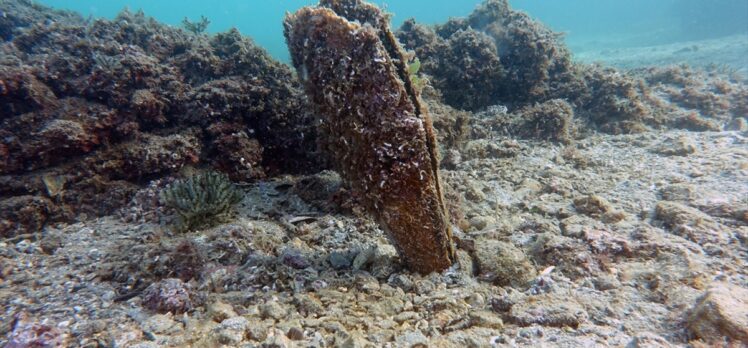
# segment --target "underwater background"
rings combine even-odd
[[[362,0],[281,0],[151,1],[0,0],[0,348],[64,347],[736,347],[748,344],[748,5],[748,0],[493,0],[375,1],[392,15],[392,29],[379,8]]]
[[[612,0],[518,0],[510,2],[514,9],[525,11],[558,32],[565,33],[568,45],[577,53],[592,48],[605,48],[656,45],[736,34],[748,34],[748,0],[632,0],[628,1]],[[88,16],[112,18],[125,7],[134,10],[141,9],[161,22],[173,25],[180,25],[185,16],[194,22],[204,15],[211,21],[208,32],[220,32],[235,27],[253,39],[278,59],[288,62],[288,53],[282,34],[282,19],[286,11],[292,12],[303,6],[316,4],[313,0],[248,1],[234,0],[217,1],[185,0],[180,1],[172,0],[149,1],[143,0],[115,0],[102,2],[97,0],[43,0],[38,3],[76,11]],[[428,0],[388,1],[373,1],[394,15],[392,24],[395,29],[405,20],[412,17],[425,24],[434,24],[446,21],[450,17],[467,16],[482,1],[474,0]]]

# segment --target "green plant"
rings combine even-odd
[[[241,201],[242,194],[225,175],[217,172],[201,173],[182,180],[178,180],[162,190],[160,194],[161,201],[176,212],[180,220],[177,225],[177,230],[184,231],[199,228],[205,228],[226,220],[233,213],[235,205]]]
[[[419,71],[421,66],[420,60],[416,57],[413,61],[409,63],[408,68],[408,73],[412,86],[419,94],[426,85],[426,80],[418,76]]]
[[[206,18],[206,17],[201,15],[200,20],[195,22],[190,21],[186,16],[182,22],[182,26],[187,30],[195,34],[200,34],[206,31],[211,21]]]

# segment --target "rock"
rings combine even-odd
[[[747,122],[745,118],[738,117],[729,122],[725,127],[726,132],[727,131],[739,131],[743,132],[748,131],[748,120]]]
[[[514,289],[509,289],[506,294],[492,299],[491,298],[490,303],[492,310],[498,313],[504,313],[509,311],[513,305],[525,301],[527,295]]]
[[[694,187],[689,184],[674,184],[664,187],[661,191],[661,193],[663,200],[670,201],[674,201],[687,202],[691,200],[696,196]]]
[[[440,163],[441,167],[445,169],[451,170],[455,170],[462,162],[462,157],[459,151],[455,149],[448,149],[444,152],[443,157]]]
[[[49,198],[27,195],[25,196],[16,196],[5,199],[4,197],[0,197],[0,238],[8,238],[27,233],[39,233],[50,220],[50,215],[54,214],[59,210]]]
[[[427,347],[429,342],[427,337],[419,330],[413,331],[406,332],[395,339],[395,346],[404,348]]]
[[[246,330],[249,325],[249,321],[243,317],[233,317],[223,321],[210,332],[214,340],[221,344],[228,345],[236,345],[240,343],[244,340]]]
[[[725,243],[727,240],[727,234],[713,218],[697,209],[676,202],[664,201],[659,201],[656,206],[655,211],[657,219],[662,221],[666,227],[670,229],[673,233],[700,244],[713,243]]]
[[[302,254],[302,252],[294,248],[285,248],[281,253],[281,262],[286,265],[295,269],[304,269],[311,266],[311,264],[307,258]]]
[[[271,318],[276,320],[280,320],[286,317],[288,313],[287,309],[283,305],[276,301],[270,301],[260,306],[260,311],[262,318]]]
[[[390,277],[389,282],[392,286],[398,287],[402,289],[403,291],[408,292],[412,290],[416,286],[412,279],[408,275],[404,274],[397,274]],[[459,260],[459,253],[458,258]]]
[[[579,197],[573,201],[576,210],[581,213],[599,219],[604,222],[613,223],[623,220],[626,217],[624,213],[615,209],[606,199],[596,195],[588,195],[590,196]]]
[[[326,170],[319,173],[305,177],[300,180],[294,185],[293,189],[296,194],[305,201],[327,211],[332,211],[334,207],[332,200],[333,195],[341,188],[342,182],[340,175],[334,171]]]
[[[301,293],[294,296],[293,304],[297,307],[297,312],[305,316],[308,316],[312,314],[318,314],[323,313],[325,309],[321,302],[316,298],[310,295]]]
[[[486,196],[478,186],[472,180],[467,180],[464,186],[464,194],[466,199],[472,202],[478,203],[486,200]]]
[[[474,254],[481,278],[495,283],[501,286],[523,287],[527,285],[537,274],[535,269],[529,261],[523,251],[509,243],[493,240],[482,240],[476,242],[476,249]]]
[[[194,307],[192,290],[190,285],[177,278],[168,278],[153,284],[146,288],[142,294],[143,304],[148,309],[161,313],[165,313],[170,312],[174,314],[180,314],[189,311]]]
[[[401,324],[404,322],[409,321],[416,321],[421,319],[421,317],[418,313],[410,311],[407,311],[400,313],[393,318],[394,321]]]
[[[249,338],[256,341],[263,341],[268,338],[268,334],[271,324],[261,321],[255,320],[251,320],[248,324],[246,328],[246,332]]]
[[[421,295],[425,295],[429,294],[435,290],[436,289],[436,285],[431,281],[426,279],[422,279],[415,282],[415,290],[417,294]]]
[[[62,332],[57,328],[48,324],[39,323],[33,320],[23,312],[15,315],[11,322],[15,321],[12,327],[12,331],[7,335],[8,340],[5,347],[9,348],[44,347],[62,347],[63,339]]]
[[[666,339],[658,335],[649,332],[645,332],[639,334],[632,339],[626,346],[626,348],[668,348],[672,346]]]
[[[610,290],[615,289],[621,286],[620,281],[615,277],[611,275],[607,274],[603,274],[593,279],[593,283],[596,289],[602,291]]]
[[[476,216],[471,218],[470,218],[469,222],[472,228],[473,228],[478,231],[485,229],[487,227],[495,222],[494,218],[483,216]]]
[[[62,237],[57,234],[46,234],[39,243],[39,246],[45,254],[52,255],[56,250],[62,246]]]
[[[368,266],[368,268],[371,274],[380,279],[385,279],[396,270],[398,263],[398,253],[394,246],[384,243],[378,243],[359,253],[353,261],[353,269],[363,269]]]
[[[529,326],[535,324],[546,326],[561,327],[569,327],[576,328],[583,322],[587,320],[588,315],[582,306],[577,302],[570,298],[559,299],[546,295],[539,295],[527,299],[523,302],[517,303],[512,306],[509,312],[509,320],[513,323],[523,326]]]
[[[686,156],[692,154],[696,152],[698,148],[695,142],[690,138],[686,136],[680,136],[679,138],[673,139],[668,140],[662,143],[654,149],[654,152],[667,156]]]
[[[339,348],[367,348],[373,345],[368,341],[358,332],[354,332],[347,335],[335,336],[335,345],[332,347]]]
[[[500,144],[491,140],[482,139],[470,141],[465,145],[464,154],[466,155],[466,159],[470,160],[475,159],[489,159],[510,158],[515,157],[520,153],[520,148],[509,146],[505,143]]]
[[[265,341],[263,342],[262,347],[267,348],[283,348],[294,347],[295,345],[290,339],[286,337],[285,333],[277,329],[271,329]]]
[[[483,307],[486,303],[485,299],[483,295],[479,293],[471,293],[465,300],[471,307],[475,308],[479,308]]]
[[[622,254],[626,255],[631,253],[631,247],[629,242],[626,238],[616,235],[612,232],[604,229],[597,229],[586,227],[582,227],[582,238],[596,254],[600,254],[617,255]]]
[[[236,317],[237,315],[232,306],[223,302],[219,301],[215,301],[207,307],[207,313],[209,318],[214,321],[219,323],[229,318]]]
[[[725,336],[736,343],[748,344],[748,289],[727,283],[717,283],[712,285],[704,295],[700,297],[687,319],[687,327],[694,336],[713,344],[723,344]]]
[[[457,263],[459,267],[459,272],[463,277],[470,278],[476,275],[476,268],[474,264],[473,259],[469,252],[465,250],[459,249],[457,251]],[[473,248],[474,250],[474,243]]]
[[[286,334],[286,336],[290,339],[296,341],[305,339],[304,338],[304,331],[301,329],[297,327],[291,327]]]
[[[146,319],[141,325],[141,329],[145,332],[149,332],[154,334],[165,335],[170,335],[178,333],[183,331],[183,324],[174,320],[172,314],[157,314]]]
[[[335,251],[330,253],[328,257],[328,261],[331,265],[333,269],[340,270],[346,269],[350,268],[354,258],[354,255],[350,252],[339,252]]]
[[[490,311],[482,310],[477,310],[469,312],[469,318],[471,326],[475,326],[488,328],[495,329],[503,329],[503,322],[501,318],[495,313]]]

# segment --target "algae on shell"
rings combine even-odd
[[[408,268],[423,273],[443,270],[451,266],[455,258],[448,217],[438,176],[438,160],[436,140],[430,117],[408,75],[407,61],[388,25],[388,17],[372,4],[355,0],[322,0],[319,7],[305,7],[285,19],[285,33],[293,63],[305,83],[307,92],[322,119],[319,129],[321,147],[334,156],[338,170],[394,241]]]

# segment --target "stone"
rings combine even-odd
[[[655,208],[656,218],[664,223],[665,227],[669,228],[671,232],[699,244],[714,243],[720,244],[727,242],[727,236],[725,231],[721,227],[713,218],[697,209],[682,204],[677,202],[663,201],[659,201]]]
[[[599,219],[604,222],[613,223],[623,220],[626,217],[624,213],[615,209],[605,198],[597,195],[591,195],[577,198],[573,202],[576,210],[581,213]]]
[[[294,296],[293,304],[297,307],[297,311],[301,314],[305,316],[313,315],[319,314],[324,312],[324,308],[321,302],[317,299],[313,297],[308,294],[298,294]]]
[[[470,226],[476,230],[480,231],[484,229],[495,222],[495,220],[489,217],[483,216],[476,216],[469,219]]]
[[[286,335],[286,334],[281,331],[277,329],[270,329],[268,336],[263,343],[261,347],[270,348],[283,348],[294,347],[295,345]]]
[[[333,269],[342,270],[350,268],[352,264],[353,260],[353,255],[349,252],[339,252],[335,251],[330,253],[328,257],[328,261],[331,265]]]
[[[229,318],[236,317],[237,315],[232,306],[220,301],[216,301],[208,305],[207,312],[208,316],[215,322],[219,323]]]
[[[687,319],[687,327],[693,335],[709,343],[720,344],[727,338],[737,343],[748,344],[748,289],[727,283],[715,283],[698,300]]]
[[[500,286],[525,287],[532,280],[536,277],[537,273],[535,269],[527,258],[524,252],[520,249],[509,243],[495,240],[482,240],[476,242],[476,249],[474,254],[481,278],[485,280],[491,281]]]
[[[361,333],[357,332],[354,332],[347,335],[335,335],[335,343],[333,347],[338,348],[365,348],[372,347],[372,344],[363,337]]]
[[[726,132],[727,131],[739,131],[743,132],[748,131],[748,120],[747,122],[745,118],[738,117],[729,122],[725,127]]]
[[[417,294],[421,295],[425,295],[429,294],[435,290],[436,286],[432,281],[425,279],[422,280],[419,280],[415,282],[415,290]]]
[[[509,311],[509,320],[513,323],[523,326],[529,326],[535,324],[544,326],[577,328],[582,323],[587,320],[588,315],[582,306],[577,302],[570,298],[559,299],[546,295],[540,295],[525,299],[526,301],[514,304]]]
[[[471,307],[476,308],[482,308],[486,303],[485,297],[482,294],[478,293],[473,293],[471,294],[465,298],[465,300]]]
[[[280,320],[286,317],[288,313],[287,309],[281,304],[276,301],[272,301],[264,304],[260,306],[260,313],[263,318],[270,318],[276,320]]]
[[[268,338],[268,333],[270,328],[270,324],[263,321],[253,320],[247,325],[246,332],[249,338],[256,341],[263,341]]]
[[[408,321],[416,321],[421,319],[420,315],[418,313],[410,311],[408,311],[400,313],[393,318],[397,323],[402,323]]]
[[[399,336],[395,340],[395,346],[405,348],[413,348],[428,347],[429,341],[427,337],[419,330],[414,331],[409,331]]]
[[[476,273],[476,269],[473,260],[472,256],[466,250],[458,249],[457,252],[457,263],[459,267],[459,273],[463,276],[467,278],[473,277]]]
[[[249,326],[249,321],[243,317],[233,317],[223,321],[211,331],[213,339],[221,344],[228,345],[236,345],[240,343],[244,340],[247,327]]]
[[[410,291],[416,286],[412,279],[408,275],[404,274],[397,274],[390,277],[389,282],[391,285],[399,288],[406,292]],[[459,253],[458,256],[459,258]]]
[[[606,274],[602,274],[592,280],[594,285],[597,290],[603,291],[615,289],[620,287],[621,285],[620,281],[616,277],[612,275]]]
[[[687,184],[678,183],[664,187],[661,191],[662,199],[668,201],[676,201],[687,202],[693,199],[696,195],[693,185]]]
[[[285,248],[281,253],[280,259],[282,263],[286,265],[295,269],[304,269],[311,266],[311,264],[307,258],[298,250],[294,248]]]
[[[353,261],[353,269],[366,269],[367,267],[372,275],[380,279],[385,279],[396,270],[398,263],[398,253],[394,246],[382,242],[371,246],[365,250],[359,253]]]
[[[170,312],[174,314],[180,314],[192,309],[194,305],[193,300],[193,296],[191,286],[180,279],[174,278],[168,278],[152,284],[144,290],[142,295],[143,299],[143,305],[149,309],[161,313],[165,313]]]
[[[157,314],[150,317],[144,321],[141,325],[141,329],[145,332],[149,332],[154,334],[165,335],[169,335],[178,333],[183,331],[183,325],[180,323],[174,320],[172,314]]]
[[[673,347],[667,340],[660,336],[649,332],[645,332],[639,334],[632,339],[626,346],[626,348],[668,348]]]
[[[670,139],[665,141],[654,149],[654,152],[662,155],[669,156],[686,156],[694,153],[697,151],[698,147],[694,141],[690,138],[686,136],[681,136],[674,139]]]
[[[467,142],[463,151],[467,160],[480,159],[495,159],[516,157],[519,153],[519,149],[513,147],[507,146],[503,143],[498,145],[494,140],[480,139],[478,140],[474,140]]]
[[[305,339],[304,338],[304,331],[301,329],[297,327],[291,327],[286,334],[286,336],[290,339],[296,341]]]
[[[469,312],[469,318],[471,326],[475,326],[494,329],[503,329],[503,322],[501,318],[495,313],[490,311],[482,310],[477,310]]]
[[[10,320],[12,324],[12,331],[8,333],[5,347],[15,348],[16,347],[20,348],[31,347],[63,347],[63,334],[60,329],[53,326],[36,321],[23,311],[14,315]]]

